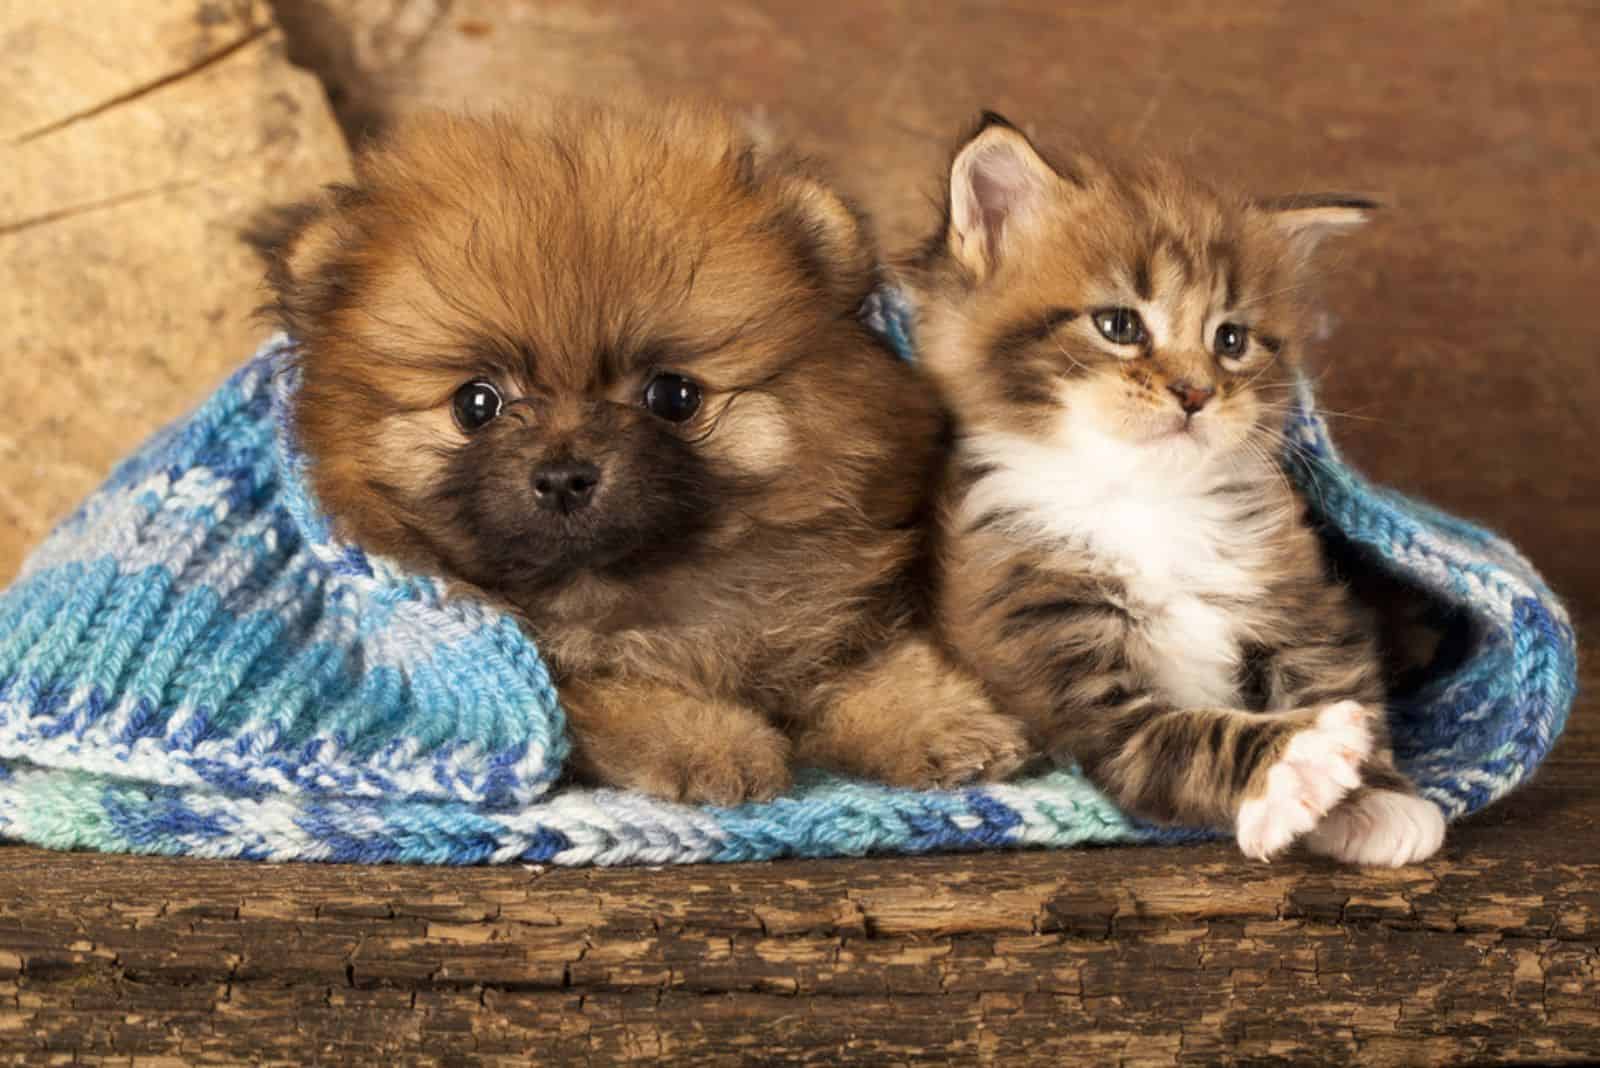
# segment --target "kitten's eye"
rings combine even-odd
[[[467,433],[478,430],[499,415],[502,409],[502,397],[493,385],[484,381],[474,381],[461,386],[454,395],[452,402],[453,413],[458,426]]]
[[[680,423],[692,417],[701,405],[701,389],[693,380],[673,373],[661,373],[654,376],[646,385],[643,396],[643,404],[652,414],[669,422]]]
[[[1110,308],[1093,312],[1093,320],[1097,329],[1109,341],[1118,345],[1133,345],[1142,343],[1146,337],[1145,327],[1137,312],[1128,308]]]
[[[1242,355],[1248,346],[1249,329],[1236,323],[1223,323],[1217,328],[1214,339],[1214,350],[1218,356],[1236,358]]]

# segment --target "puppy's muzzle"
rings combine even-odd
[[[601,480],[600,469],[592,463],[568,460],[542,464],[534,470],[532,478],[533,490],[536,502],[540,508],[568,515],[586,508],[592,500]]]

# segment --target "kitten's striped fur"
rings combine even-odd
[[[1277,465],[1282,415],[1303,337],[1300,292],[1317,238],[1362,221],[1369,204],[1344,198],[1302,198],[1277,206],[1227,198],[1166,167],[1118,172],[1088,159],[1052,169],[1017,130],[991,116],[955,158],[946,227],[902,273],[919,306],[919,352],[955,412],[960,437],[943,516],[941,612],[946,640],[982,677],[1001,707],[1026,721],[1034,742],[1058,761],[1075,762],[1125,809],[1148,820],[1234,829],[1245,852],[1266,859],[1297,839],[1351,862],[1402,864],[1434,852],[1442,839],[1442,818],[1392,766],[1382,710],[1383,692],[1375,641],[1345,589],[1330,578],[1301,501]],[[1116,345],[1097,323],[1122,336],[1118,309],[1135,311],[1143,336]],[[1224,324],[1248,329],[1247,348],[1226,357]]]

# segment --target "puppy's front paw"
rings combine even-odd
[[[1027,758],[1029,747],[1024,731],[1018,722],[988,710],[985,704],[964,714],[924,723],[906,739],[890,781],[898,785],[914,787],[952,787],[979,781],[1001,781],[1017,771]]]
[[[786,791],[790,784],[790,745],[787,738],[751,708],[658,686],[620,680],[573,680],[563,691],[574,742],[572,764],[577,774],[596,784],[635,790],[668,800],[728,806],[751,800],[768,800]]]
[[[1236,835],[1241,850],[1253,859],[1268,860],[1311,830],[1352,790],[1360,785],[1360,767],[1372,750],[1374,710],[1354,701],[1343,701],[1325,707],[1311,724],[1296,732],[1266,775],[1264,792],[1241,805],[1236,821]]]
[[[641,754],[625,785],[671,800],[731,807],[744,802],[770,800],[786,792],[791,783],[789,743],[780,732],[760,721],[740,719],[716,723],[714,734],[683,733]]]
[[[1437,806],[1423,798],[1399,791],[1375,789],[1358,794],[1337,807],[1304,838],[1310,851],[1347,863],[1366,866],[1397,867],[1422,861],[1436,853],[1441,846],[1445,835],[1444,816]]]
[[[1014,773],[1031,753],[1021,722],[998,714],[974,677],[950,664],[928,640],[913,638],[902,641],[865,670],[832,689],[820,717],[800,739],[800,761],[906,788],[949,787],[975,781],[997,781]]]
[[[752,740],[743,751],[725,752],[706,759],[692,758],[680,776],[681,787],[677,799],[687,802],[730,807],[748,801],[765,801],[774,799],[787,791],[792,784],[787,745],[780,736],[775,744]]]

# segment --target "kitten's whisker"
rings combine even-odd
[[[1277,365],[1277,359],[1275,358],[1265,364],[1260,368],[1246,381],[1241,389],[1249,388],[1269,370]]]
[[[1279,458],[1273,455],[1262,443],[1247,438],[1243,446],[1261,465],[1268,469],[1283,491],[1289,495],[1290,503],[1293,499],[1294,488]]]
[[[1052,341],[1058,351],[1064,356],[1077,368],[1087,374],[1091,373],[1091,369],[1080,361],[1069,352],[1058,337],[1052,336]]]
[[[1380,424],[1397,425],[1395,421],[1387,418],[1323,408],[1318,406],[1315,413],[1321,417],[1361,421]],[[1261,402],[1260,407],[1267,411],[1288,414],[1299,410],[1299,405],[1287,402]]]
[[[1258,429],[1257,434],[1281,449],[1291,451],[1308,458],[1312,455],[1303,444],[1294,440],[1280,429],[1271,425],[1263,424]]]
[[[1273,298],[1284,295],[1298,292],[1309,287],[1310,283],[1306,281],[1300,281],[1277,289],[1257,294],[1246,300],[1240,301],[1235,305],[1233,310],[1242,310],[1252,308]]]

